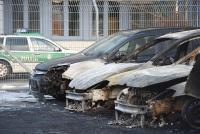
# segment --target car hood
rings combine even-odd
[[[77,53],[79,54],[76,54],[65,57],[57,59],[50,60],[46,62],[41,63],[37,65],[36,65],[35,69],[41,71],[48,71],[49,68],[56,66],[60,64],[71,63],[69,64],[74,63],[90,59],[94,58],[96,57],[85,56],[85,55],[81,53]]]
[[[112,75],[126,71],[132,70],[137,68],[141,66],[143,64],[135,63],[111,63],[103,66],[88,70],[85,72],[78,75],[74,77],[74,79],[70,82],[69,87],[81,90],[86,90],[91,87],[103,81],[108,77]]]
[[[180,78],[188,76],[192,68],[192,66],[188,65],[176,65],[172,64],[174,65],[169,65],[165,66],[155,67],[141,70],[134,72],[133,73],[126,76],[119,80],[118,85],[125,85],[129,87],[142,88],[156,84],[157,84]]]
[[[156,66],[152,65],[152,62],[149,62],[145,63],[140,67],[136,69],[120,73],[113,75],[112,76],[107,78],[106,81],[110,82],[108,84],[108,86],[113,86],[118,84],[121,79],[123,79],[123,77],[127,77],[126,76],[135,72],[139,70],[149,68],[154,67]]]
[[[96,67],[101,67],[99,66],[105,65],[105,60],[101,59],[94,59],[86,61],[85,61],[72,64],[70,66],[67,71],[66,71],[62,74],[62,78],[69,79],[73,79],[73,78],[81,73],[82,73],[88,70]]]

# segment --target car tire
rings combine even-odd
[[[9,74],[11,74],[12,71],[11,68],[10,64],[8,62],[1,60],[0,61],[0,79],[4,79],[7,78]]]
[[[196,99],[191,99],[187,100],[183,106],[182,111],[181,115],[182,113],[182,116],[183,120],[187,123],[193,128],[198,129],[200,129],[200,100]]]

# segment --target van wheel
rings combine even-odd
[[[196,99],[191,99],[187,101],[186,101],[183,107],[182,112],[182,118],[192,127],[196,129],[200,129],[200,100]]]
[[[11,73],[11,69],[10,64],[5,61],[0,60],[0,79],[8,78],[6,77]]]

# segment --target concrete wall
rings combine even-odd
[[[63,47],[71,50],[80,51],[86,48],[87,47],[89,47],[92,43],[93,45],[94,41],[56,41],[56,43]]]

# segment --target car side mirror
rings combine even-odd
[[[119,51],[115,54],[115,58],[120,59],[123,57],[127,56],[127,53],[123,51]]]
[[[126,52],[118,51],[117,53],[113,54],[109,57],[109,60],[113,61],[117,61],[123,59],[126,55],[127,57],[127,53]]]

